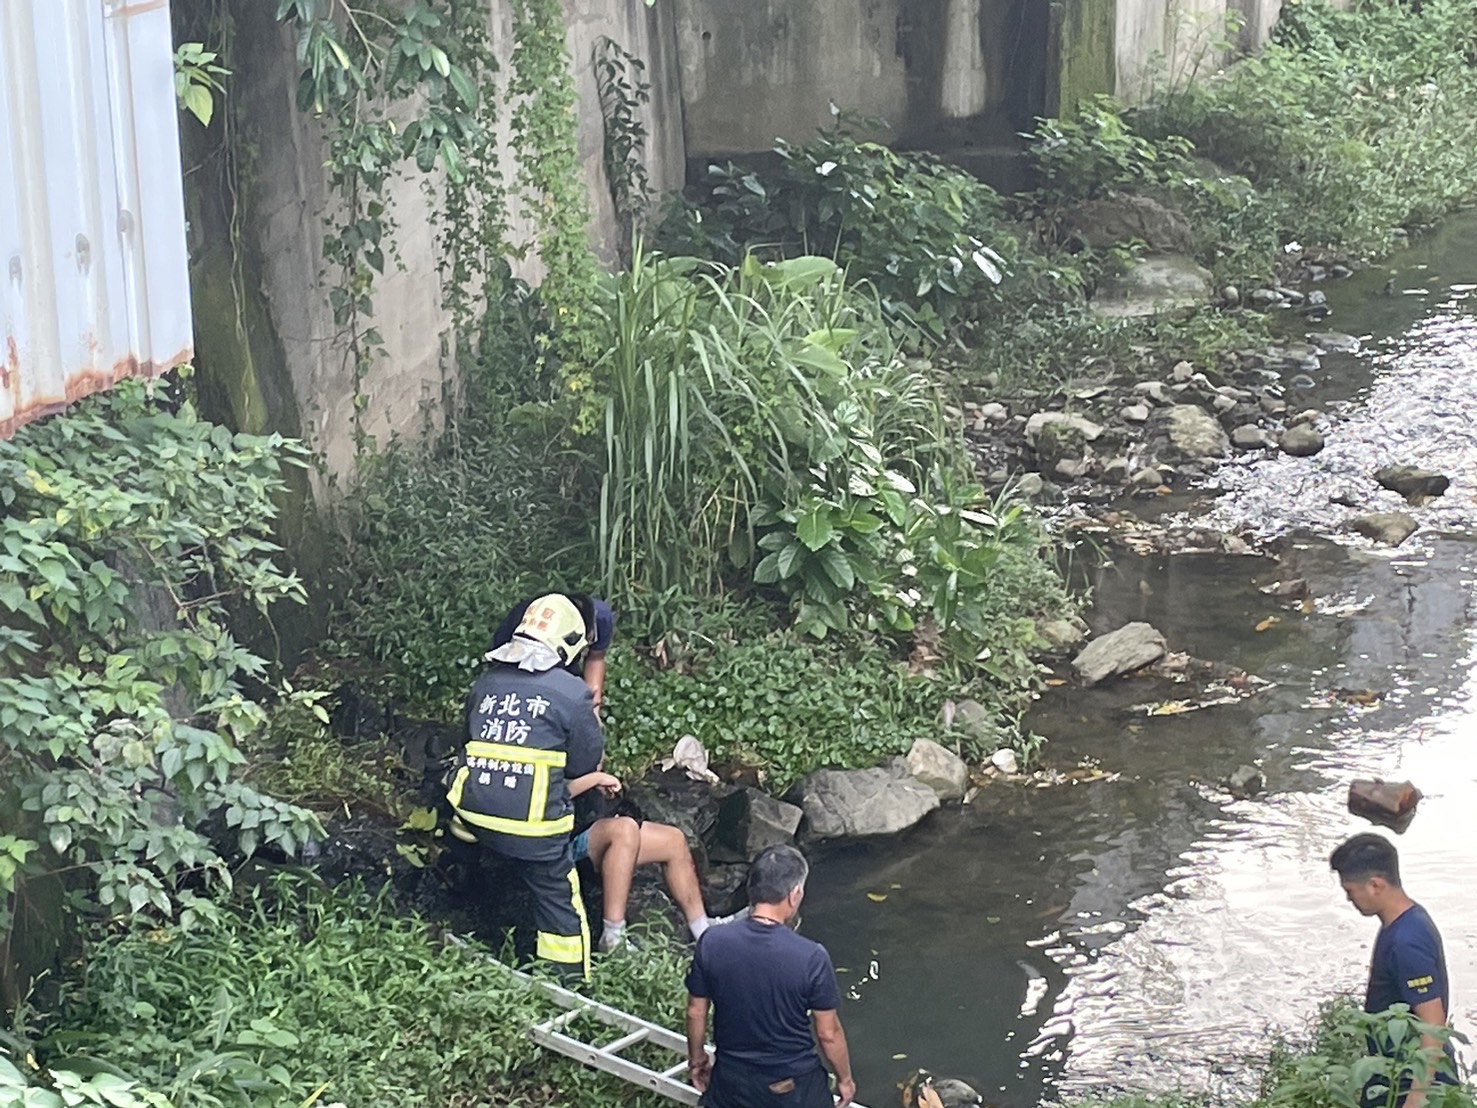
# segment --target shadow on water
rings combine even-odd
[[[1203,511],[1211,524],[1283,537],[1283,576],[1306,578],[1316,602],[1305,614],[1258,591],[1272,564],[1266,559],[1192,555],[1119,562],[1100,571],[1091,621],[1098,632],[1141,618],[1162,629],[1173,649],[1241,667],[1276,684],[1246,701],[1176,716],[1148,717],[1142,707],[1169,694],[1145,679],[1050,693],[1031,718],[1057,765],[1093,758],[1110,777],[1054,788],[990,787],[968,808],[943,811],[900,839],[839,845],[820,854],[807,900],[805,931],[831,949],[848,999],[844,1013],[863,1100],[875,1106],[899,1102],[895,1084],[918,1065],[972,1082],[991,1103],[1007,1106],[1104,1088],[1193,1089],[1230,1097],[1247,1081],[1246,1062],[1265,1056],[1269,1029],[1297,1029],[1325,998],[1361,986],[1374,927],[1348,908],[1325,860],[1340,838],[1366,827],[1343,807],[1349,780],[1366,775],[1412,779],[1428,795],[1399,843],[1409,886],[1444,930],[1459,1030],[1477,1031],[1477,898],[1470,815],[1477,807],[1477,653],[1474,643],[1477,489],[1477,218],[1467,216],[1394,261],[1328,291],[1335,315],[1319,329],[1342,326],[1362,340],[1359,354],[1326,357],[1305,400],[1337,416],[1326,451],[1311,459],[1265,457],[1225,468]],[[1408,507],[1376,486],[1369,473],[1392,460],[1423,465],[1454,477],[1447,497],[1413,511],[1423,530],[1396,551],[1372,548],[1342,531],[1351,508],[1329,502],[1339,492],[1374,511]],[[1256,800],[1234,800],[1219,784],[1239,763],[1261,766],[1269,792]]]

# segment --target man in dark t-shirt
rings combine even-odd
[[[769,847],[754,860],[748,881],[751,916],[745,921],[707,930],[699,940],[686,981],[689,997],[686,1024],[690,1074],[707,1108],[832,1108],[832,1097],[822,1055],[837,1077],[838,1108],[847,1108],[855,1093],[844,1032],[838,1019],[839,995],[833,966],[824,947],[795,933],[788,925],[802,901],[808,866],[800,852],[790,845]],[[709,1008],[713,1008],[716,1061],[707,1055],[705,1041]]]
[[[1423,1023],[1445,1028],[1450,1010],[1448,977],[1441,936],[1427,911],[1408,896],[1401,885],[1396,847],[1377,834],[1366,833],[1351,837],[1333,852],[1329,865],[1338,874],[1348,900],[1362,915],[1379,917],[1381,923],[1372,954],[1364,1010],[1369,1013],[1383,1012],[1397,1004],[1408,1005],[1413,1015]],[[1431,1082],[1455,1083],[1455,1063],[1449,1041],[1444,1045],[1432,1035],[1421,1035],[1421,1047],[1436,1059],[1434,1073],[1428,1075],[1407,1067],[1397,1078],[1398,1103],[1405,1108],[1421,1108]],[[1377,1076],[1365,1088],[1366,1105],[1382,1105],[1389,1102],[1390,1080]],[[1394,1044],[1371,1040],[1370,1052],[1395,1057]]]

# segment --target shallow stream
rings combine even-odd
[[[1249,1082],[1248,1062],[1266,1056],[1270,1029],[1297,1030],[1333,994],[1361,988],[1375,924],[1356,915],[1327,867],[1327,854],[1344,836],[1369,827],[1344,808],[1350,779],[1375,776],[1412,780],[1427,796],[1398,842],[1408,888],[1443,929],[1459,1030],[1477,1035],[1477,463],[1477,216],[1468,214],[1394,258],[1390,265],[1325,287],[1333,314],[1310,329],[1358,335],[1358,353],[1325,355],[1309,389],[1288,391],[1290,410],[1313,405],[1335,416],[1324,452],[1310,459],[1260,456],[1223,468],[1214,491],[1179,508],[1219,528],[1280,537],[1284,566],[1263,558],[1190,555],[1138,559],[1124,553],[1098,571],[1090,622],[1098,633],[1140,618],[1161,629],[1173,650],[1240,667],[1276,684],[1247,700],[1179,715],[1147,716],[1143,707],[1174,693],[1145,679],[1049,691],[1029,723],[1050,740],[1046,762],[1064,768],[1090,758],[1104,778],[1044,788],[994,784],[969,806],[939,812],[905,837],[833,847],[816,859],[803,928],[832,951],[848,999],[843,1012],[863,1101],[877,1108],[898,1103],[897,1083],[916,1066],[969,1081],[994,1105],[1025,1106],[1045,1097],[1118,1087],[1201,1090],[1228,1099]],[[1422,529],[1397,549],[1377,548],[1342,531],[1355,500],[1365,512],[1407,509],[1369,475],[1389,462],[1413,463],[1453,477],[1448,495],[1413,512]],[[1242,762],[1262,767],[1268,792],[1253,800],[1233,800],[1220,783]],[[1280,577],[1305,578],[1315,601],[1306,613],[1257,587]]]

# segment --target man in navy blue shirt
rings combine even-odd
[[[1404,892],[1399,872],[1398,854],[1392,843],[1375,833],[1361,833],[1344,842],[1331,854],[1330,867],[1337,873],[1348,900],[1362,915],[1379,917],[1381,925],[1374,945],[1364,1008],[1369,1013],[1383,1012],[1395,1004],[1405,1003],[1418,1020],[1437,1027],[1446,1027],[1450,1009],[1448,979],[1441,936],[1427,912]],[[1425,1103],[1429,1080],[1408,1070],[1399,1078],[1400,1104],[1405,1108],[1418,1108]],[[1377,1077],[1366,1090],[1366,1103],[1388,1103],[1389,1083]],[[1434,1080],[1454,1084],[1454,1061],[1440,1061]],[[1439,1054],[1443,1045],[1432,1035],[1422,1035],[1421,1046]],[[1389,1043],[1371,1042],[1371,1051],[1393,1056],[1393,1047]]]
[[[792,845],[769,847],[754,860],[747,882],[752,915],[746,920],[706,931],[698,942],[686,982],[689,995],[686,1024],[690,1074],[694,1086],[705,1093],[701,1104],[710,1108],[832,1108],[833,1103],[822,1055],[837,1077],[838,1108],[847,1108],[855,1094],[845,1036],[838,1016],[839,994],[832,962],[822,945],[797,935],[788,925],[802,901],[809,865]],[[716,1061],[710,1058],[704,1046],[710,1005],[713,1009]]]

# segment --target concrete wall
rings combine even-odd
[[[802,142],[829,121],[829,103],[889,120],[891,143],[951,150],[1008,143],[1037,116],[1069,109],[1084,96],[1106,91],[1135,102],[1158,80],[1185,76],[1223,63],[1224,53],[1209,48],[1224,39],[1226,12],[1235,9],[1247,19],[1239,45],[1248,50],[1266,41],[1282,0],[915,0],[673,0],[677,13],[677,37],[689,159],[718,158],[767,151],[777,136]]]
[[[935,8],[934,0],[741,0],[676,0],[677,38],[689,157],[708,157],[768,150],[777,136],[803,140],[831,121],[830,103],[859,113],[884,117],[896,127],[906,124],[909,113],[909,48],[918,39],[919,13],[905,14],[905,8]]]
[[[1227,38],[1225,21],[1229,10],[1239,11],[1238,5],[1222,0],[1120,0],[1115,11],[1115,94],[1128,102],[1141,102],[1157,87],[1168,85],[1179,87],[1198,73],[1212,71],[1226,60],[1226,51],[1220,48]]]
[[[911,147],[993,142],[1041,111],[1047,17],[1039,0],[693,0],[675,0],[688,157],[701,159],[768,151],[777,137],[802,142],[831,122],[830,105],[888,121],[888,140]]]
[[[239,106],[239,146],[251,154],[243,172],[243,196],[223,197],[224,183],[211,173],[191,177],[197,317],[202,377],[215,401],[213,414],[240,426],[299,433],[321,454],[327,476],[348,474],[353,468],[354,381],[340,345],[320,277],[324,218],[336,202],[324,180],[325,141],[322,128],[294,106],[298,72],[291,37],[274,22],[275,5],[253,0],[230,0],[236,28],[231,94]],[[375,324],[389,348],[362,383],[369,400],[363,426],[380,446],[396,436],[416,437],[440,422],[439,402],[455,368],[449,362],[451,320],[442,308],[437,266],[439,252],[429,211],[442,183],[437,177],[414,174],[391,185],[400,265],[387,267],[374,292]],[[602,166],[603,127],[591,57],[597,41],[605,35],[647,62],[650,86],[648,168],[654,190],[680,187],[684,168],[673,15],[667,3],[650,8],[634,0],[565,0],[569,46],[579,94],[578,138],[594,215],[590,235],[602,257],[613,261],[618,234]],[[490,38],[505,73],[511,63],[512,30],[508,5],[497,4]],[[504,176],[513,181],[517,159],[506,139],[508,104],[501,104]],[[535,252],[516,264],[518,274],[536,283],[542,272]],[[533,239],[532,222],[515,210],[512,231],[516,242]]]

